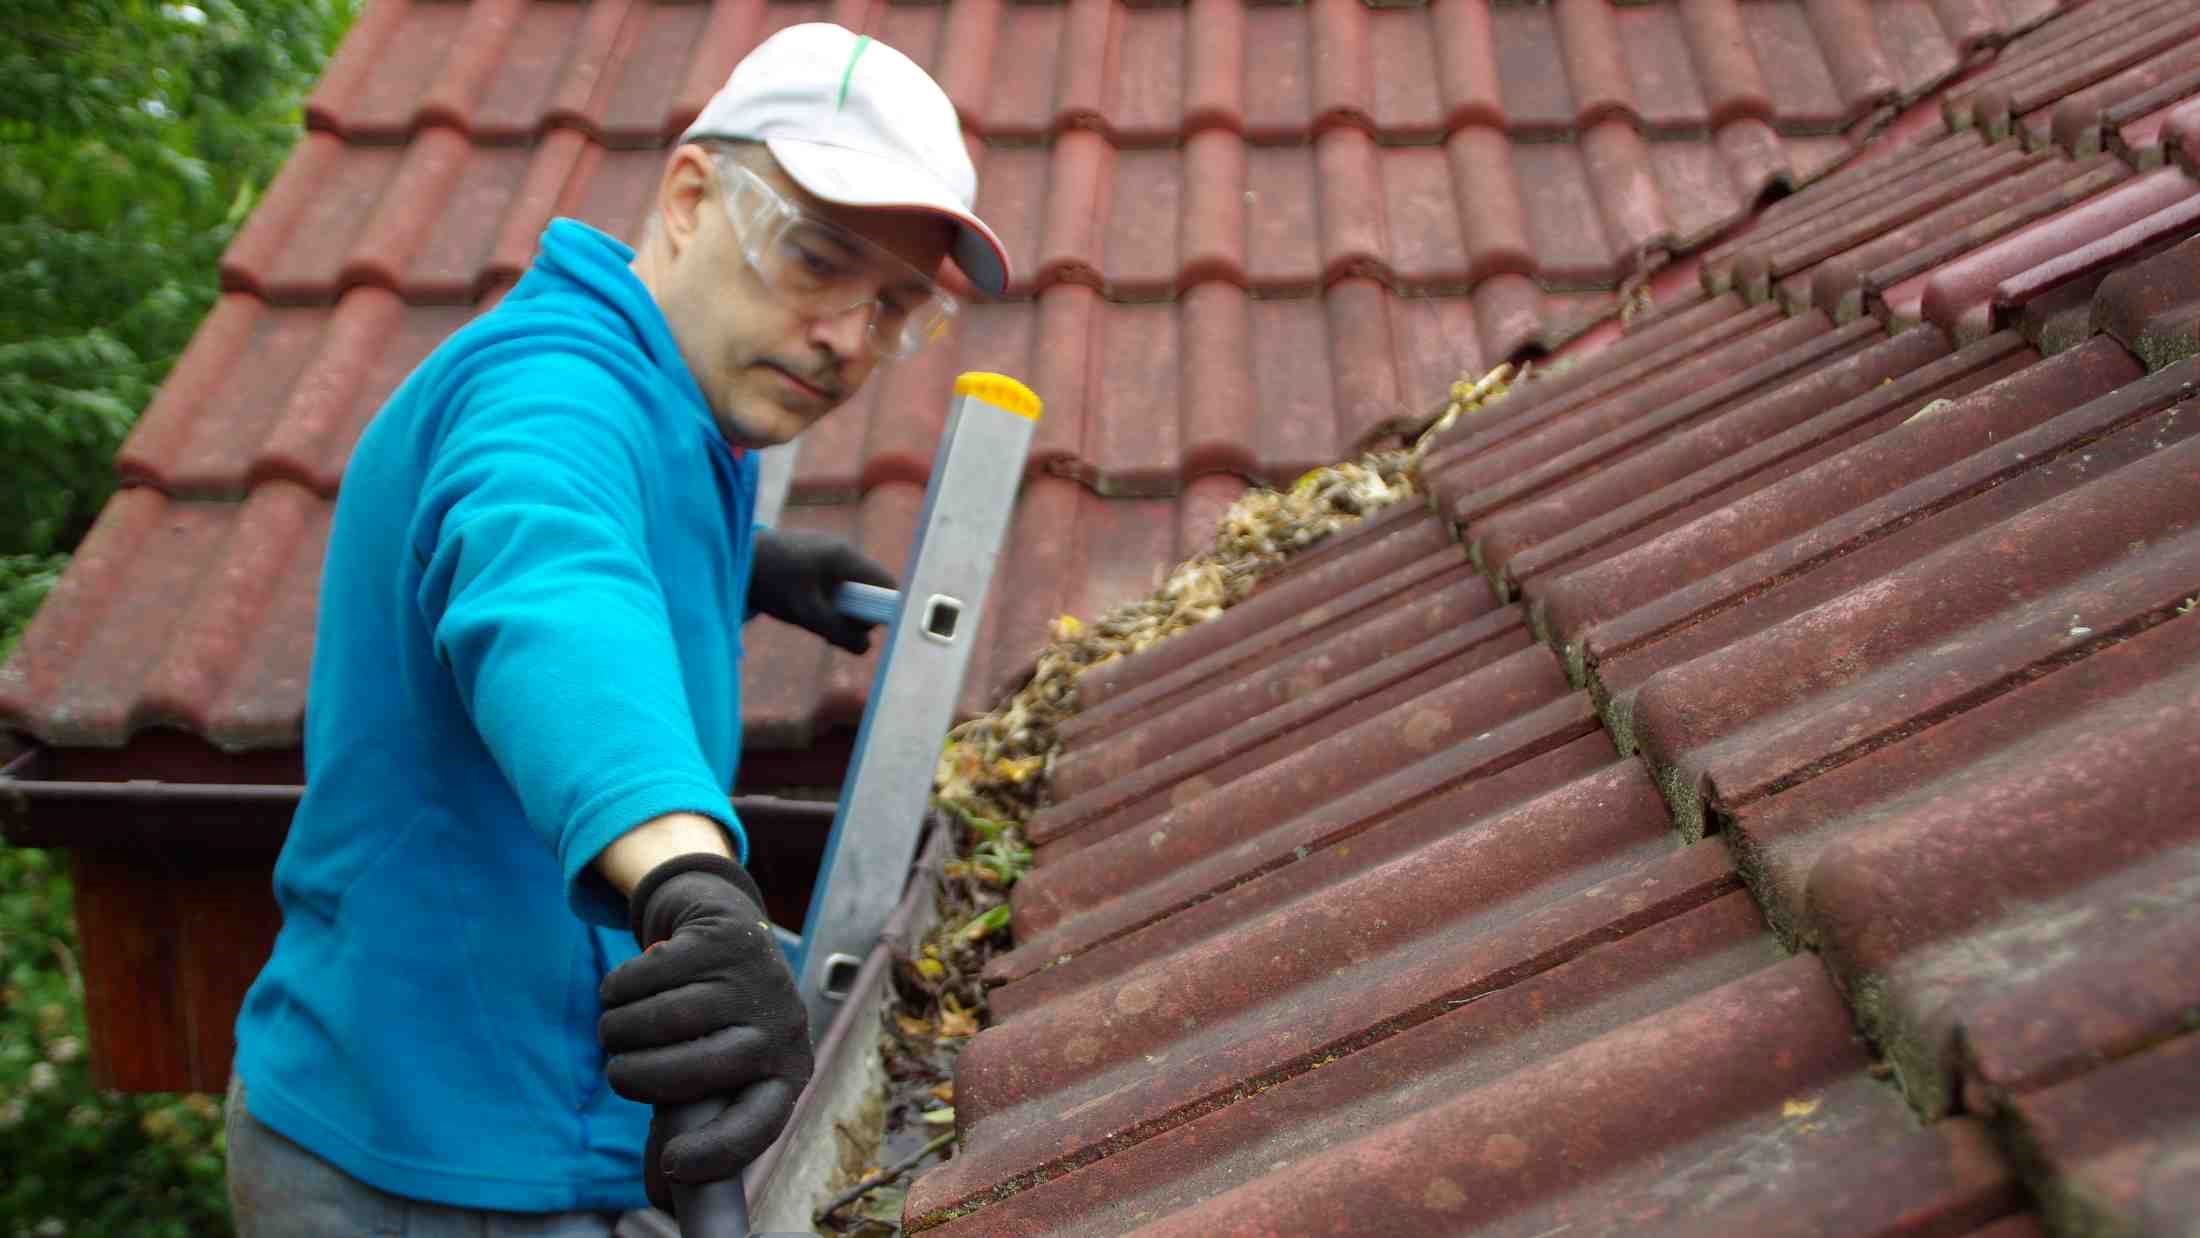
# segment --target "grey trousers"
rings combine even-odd
[[[607,1238],[677,1232],[659,1214],[494,1212],[427,1203],[388,1194],[361,1182],[256,1120],[245,1108],[243,1083],[233,1076],[226,1099],[227,1183],[237,1238],[532,1238]]]

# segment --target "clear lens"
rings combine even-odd
[[[723,158],[718,161],[726,204],[749,263],[776,295],[807,318],[833,318],[859,308],[866,309],[867,337],[872,347],[884,356],[899,358],[911,355],[945,332],[957,310],[956,301],[908,263],[845,229],[805,216],[752,171]]]

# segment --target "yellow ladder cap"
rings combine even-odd
[[[1037,422],[1042,412],[1042,401],[1028,386],[1013,378],[993,372],[972,371],[962,373],[955,381],[953,391],[958,396],[974,396],[1009,412]]]

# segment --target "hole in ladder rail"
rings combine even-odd
[[[836,952],[828,956],[819,980],[820,992],[829,999],[844,1000],[851,992],[862,963],[861,959],[849,954]]]
[[[951,643],[955,636],[962,608],[960,600],[943,595],[934,595],[928,599],[924,615],[923,630],[925,635],[942,643]]]

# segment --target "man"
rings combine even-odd
[[[393,394],[349,462],[327,550],[306,735],[308,785],[275,873],[285,926],[240,1015],[229,1116],[231,1199],[243,1238],[315,1234],[607,1234],[620,1214],[689,1184],[728,1178],[776,1137],[812,1067],[804,1011],[742,863],[748,842],[727,804],[739,747],[739,625],[751,613],[772,614],[860,653],[869,629],[831,613],[830,591],[845,579],[891,585],[891,577],[838,541],[752,530],[757,448],[788,440],[853,394],[879,364],[925,345],[955,311],[932,277],[950,254],[977,287],[996,293],[1007,283],[1006,253],[972,211],[976,182],[950,102],[898,51],[818,23],[777,34],[741,63],[667,161],[638,252],[569,219],[551,223],[536,262],[498,307],[453,336]],[[725,1101],[723,1116],[689,1135],[652,1129],[650,1106]]]

